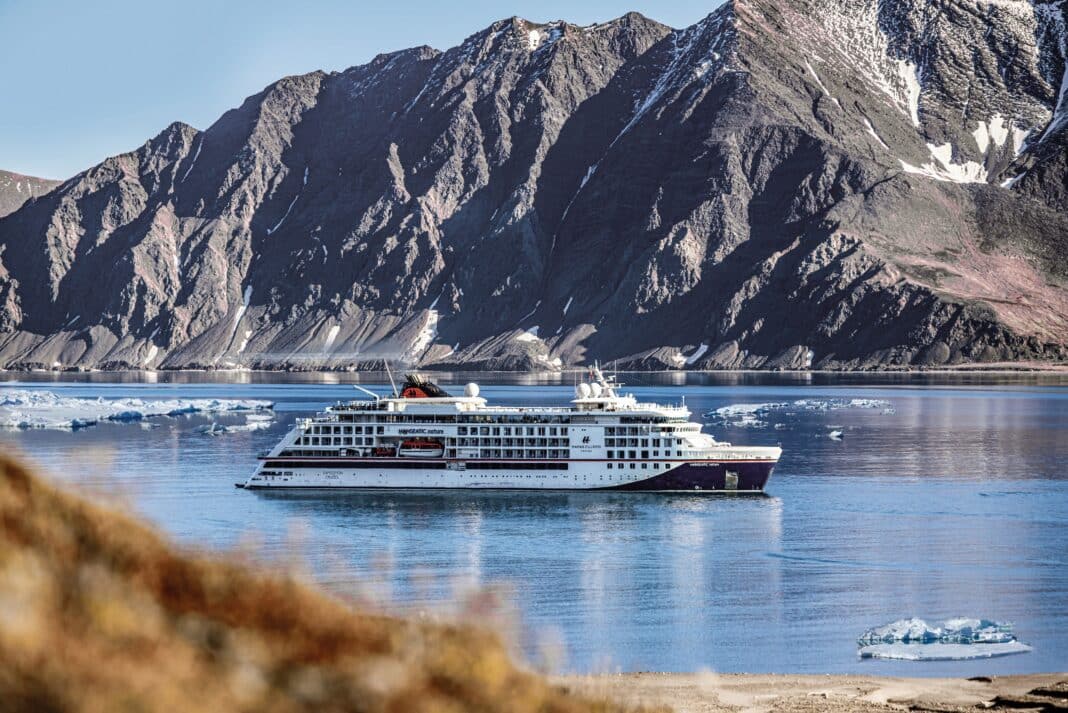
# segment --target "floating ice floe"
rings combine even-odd
[[[215,422],[197,428],[197,432],[204,435],[215,436],[232,433],[257,431],[269,428],[271,424],[271,420],[269,416],[257,414],[250,414],[246,419],[245,423],[241,424],[222,424]]]
[[[201,399],[169,399],[149,400],[133,398],[117,399],[63,397],[46,390],[0,390],[0,427],[25,429],[38,428],[67,430],[93,426],[101,421],[122,422],[141,422],[145,419],[201,413],[246,412],[269,411],[274,407],[272,402],[259,400]]]
[[[828,435],[829,439],[841,441],[843,437],[843,430],[836,429],[831,431]]]
[[[898,620],[885,626],[869,630],[858,638],[858,653],[861,658],[875,658],[922,661],[959,660],[994,657],[1029,652],[1031,647],[1018,641],[1013,633],[1011,624],[983,619],[959,618],[949,619],[933,627],[920,618]]]
[[[716,409],[705,414],[705,419],[716,421],[735,427],[767,427],[767,419],[772,413],[780,413],[786,415],[795,414],[802,411],[827,411],[849,409],[881,409],[883,413],[893,413],[893,408],[888,400],[857,398],[855,399],[801,399],[790,402],[774,402],[750,404],[734,404]]]

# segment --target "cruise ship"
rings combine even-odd
[[[620,393],[620,385],[594,366],[587,381],[577,384],[571,405],[558,407],[489,405],[476,384],[467,384],[462,395],[451,395],[431,382],[412,374],[386,398],[360,387],[371,399],[334,404],[316,417],[303,419],[269,452],[262,455],[256,471],[238,487],[253,489],[310,488],[403,489],[598,490],[723,493],[762,493],[782,450],[777,447],[736,446],[701,432],[685,405],[664,405],[638,402],[633,395]]]

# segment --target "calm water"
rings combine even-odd
[[[696,377],[630,376],[640,400],[685,401],[697,416],[729,404],[864,398],[886,400],[890,407],[817,410],[792,407],[772,412],[759,428],[710,422],[708,430],[720,439],[757,444],[782,443],[785,453],[764,497],[746,498],[628,494],[476,493],[262,494],[233,488],[254,468],[256,452],[271,447],[296,418],[353,393],[351,387],[309,376],[243,376],[244,383],[201,383],[205,378],[161,374],[156,382],[2,384],[0,388],[47,388],[68,396],[261,398],[276,401],[277,420],[270,430],[210,437],[195,433],[205,418],[166,419],[153,431],[134,425],[104,425],[78,432],[0,432],[2,447],[19,449],[57,476],[95,490],[125,490],[134,507],[184,543],[222,549],[253,538],[268,557],[300,550],[315,576],[334,589],[385,591],[396,606],[418,608],[452,597],[463,587],[504,583],[514,592],[527,642],[546,636],[563,639],[567,670],[714,670],[728,672],[861,672],[914,675],[953,675],[1068,670],[1068,385],[1063,381],[1025,377],[814,377],[758,375]],[[911,615],[937,620],[957,614],[1015,621],[1017,634],[1035,652],[986,662],[902,663],[857,660],[855,639],[864,629]],[[572,392],[567,384],[486,383],[482,394],[495,401],[526,404],[565,402]],[[832,428],[844,431],[841,442],[827,437]]]

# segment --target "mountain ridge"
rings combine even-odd
[[[175,123],[134,152],[107,160],[0,222],[0,362],[9,367],[147,368],[342,368],[392,357],[430,368],[554,369],[599,359],[637,368],[863,368],[1065,358],[1066,296],[1063,127],[1059,128],[1057,73],[1064,77],[1063,3],[948,1],[936,13],[920,1],[828,3],[732,0],[691,27],[676,31],[634,12],[599,26],[500,20],[443,53],[426,46],[384,54],[357,68],[284,77],[202,130]],[[978,70],[962,92],[960,65],[966,55]]]
[[[14,212],[28,201],[34,198],[44,195],[60,184],[62,181],[35,177],[9,171],[0,170],[0,218]]]

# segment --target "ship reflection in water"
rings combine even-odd
[[[689,377],[685,388],[658,377],[626,376],[642,401],[673,402],[684,396],[696,420],[706,415],[706,431],[722,440],[783,447],[783,456],[764,497],[592,492],[247,492],[232,488],[295,422],[334,401],[353,397],[351,386],[316,383],[179,384],[160,384],[68,383],[47,386],[70,396],[268,399],[277,402],[277,420],[267,429],[208,437],[195,433],[203,419],[172,419],[153,429],[107,424],[74,433],[0,431],[0,446],[19,449],[60,477],[99,490],[121,490],[138,509],[183,542],[224,549],[251,538],[268,559],[306,558],[312,576],[340,593],[364,592],[405,610],[431,609],[480,587],[505,584],[521,614],[527,652],[543,632],[557,632],[567,652],[561,665],[571,670],[839,672],[961,676],[1064,670],[1068,654],[1068,391],[1063,380],[1011,376],[992,386],[975,376],[933,378],[793,376]],[[1001,660],[917,663],[859,660],[855,641],[863,631],[910,616],[936,622],[960,615],[1014,623],[1014,634],[1033,651]],[[493,401],[535,405],[560,404],[571,398],[573,384],[548,381],[534,388],[480,378]],[[86,459],[111,469],[107,480],[87,472]]]

